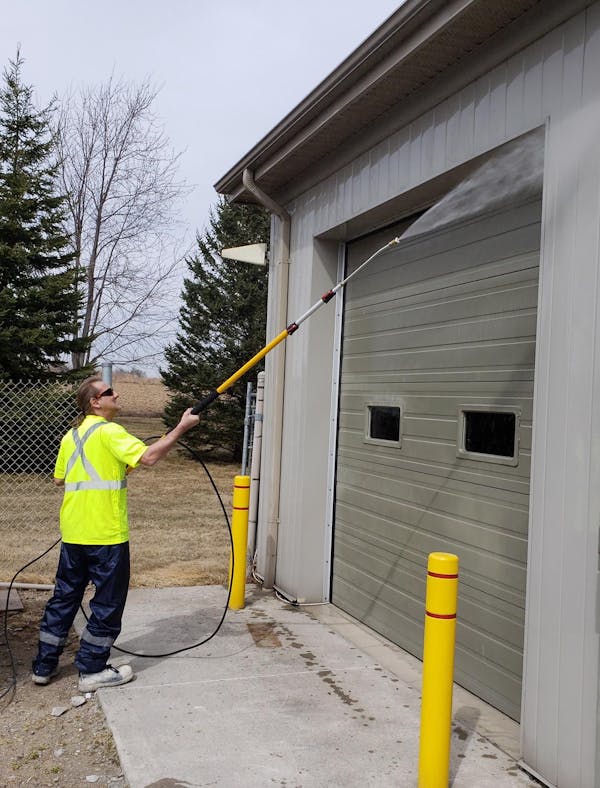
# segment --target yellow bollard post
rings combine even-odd
[[[231,524],[233,541],[233,577],[231,570],[231,561],[229,572],[229,581],[231,585],[231,591],[229,603],[229,609],[244,609],[245,603],[246,566],[250,486],[250,477],[246,475],[237,475],[234,480],[233,497],[233,508]]]
[[[449,779],[453,676],[458,582],[458,556],[449,553],[434,552],[429,555],[427,578],[424,643],[418,788],[448,788]]]

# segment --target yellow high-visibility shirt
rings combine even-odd
[[[126,472],[127,466],[136,467],[147,448],[145,443],[127,432],[122,426],[95,415],[88,415],[77,429],[69,431],[62,439],[55,467],[54,478],[65,480],[64,495],[60,513],[60,524],[62,541],[67,543],[97,545],[119,544],[128,541],[127,486]]]

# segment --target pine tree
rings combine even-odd
[[[71,254],[67,253],[68,238],[64,232],[64,197],[56,193],[56,170],[52,135],[50,129],[51,105],[39,111],[33,106],[33,88],[23,84],[21,73],[23,61],[18,51],[17,57],[3,73],[4,83],[0,91],[0,381],[32,378],[51,379],[63,370],[65,356],[73,349],[73,336],[79,299]]]
[[[211,212],[208,229],[197,238],[198,253],[186,261],[192,276],[184,280],[178,332],[175,342],[164,351],[169,367],[161,372],[167,387],[176,393],[165,412],[165,422],[172,427],[184,408],[188,407],[225,380],[265,345],[267,282],[267,268],[222,259],[219,252],[224,248],[268,241],[270,215],[259,206],[231,204],[222,199]],[[243,378],[204,411],[198,429],[188,434],[185,439],[206,452],[213,450],[220,453],[224,451],[239,461],[241,455],[247,378]],[[254,379],[261,367],[257,366],[252,372]]]

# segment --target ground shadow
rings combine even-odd
[[[169,614],[156,618],[156,609],[149,603],[147,609],[147,620],[143,620],[143,632],[139,623],[129,623],[125,620],[122,632],[111,652],[111,660],[123,662],[135,658],[135,672],[141,672],[152,664],[176,656],[180,658],[206,659],[229,657],[253,647],[245,638],[241,643],[238,638],[248,636],[248,628],[246,620],[235,620],[231,611],[227,612],[220,626],[227,597],[225,589],[222,602],[223,608],[211,603],[197,609],[174,615]],[[226,635],[227,651],[216,645],[219,635]],[[80,611],[77,621],[79,632],[85,622]],[[240,647],[235,647],[238,640]],[[86,616],[90,612],[86,608]]]
[[[454,782],[457,778],[462,762],[466,755],[470,740],[476,733],[476,728],[480,715],[480,711],[476,707],[466,706],[462,706],[454,711],[452,723],[451,746],[451,755],[449,784],[450,788],[454,785]]]

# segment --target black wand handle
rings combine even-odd
[[[199,401],[192,407],[191,412],[194,415],[198,415],[202,411],[208,407],[213,401],[219,397],[219,392],[214,388],[209,394]]]

